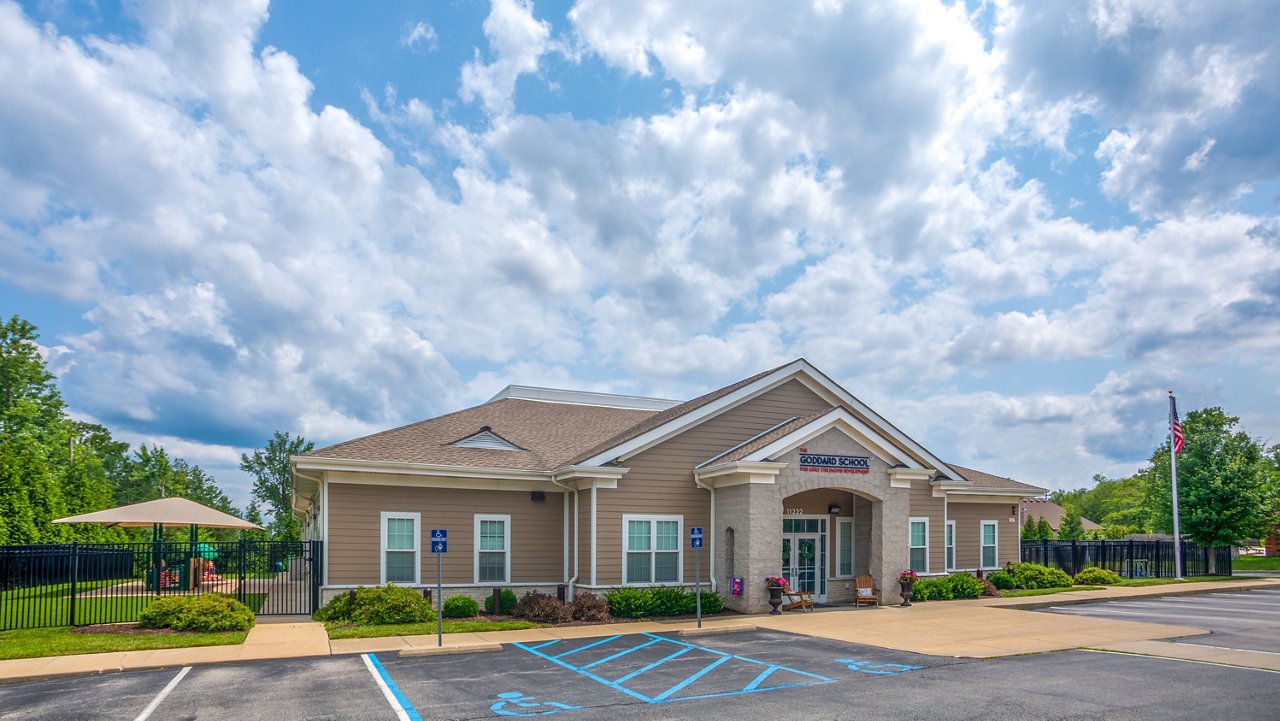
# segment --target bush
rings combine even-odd
[[[1005,590],[1009,590],[1015,588],[1016,584],[1014,577],[1009,571],[1003,570],[996,570],[987,575],[987,578],[996,589]]]
[[[651,596],[647,589],[639,588],[624,587],[611,589],[605,592],[604,596],[608,604],[610,614],[615,617],[622,618],[640,618],[651,615]]]
[[[1012,573],[1017,587],[1024,589],[1041,589],[1046,588],[1069,587],[1073,585],[1072,578],[1060,569],[1048,567],[1032,563],[1022,563],[1014,566]]]
[[[701,595],[702,612],[705,614],[715,614],[720,613],[723,609],[724,603],[722,598],[716,592],[709,590],[702,590]],[[697,593],[691,595],[696,601]]]
[[[255,616],[247,606],[230,597],[214,594],[206,595],[159,598],[140,614],[140,625],[146,628],[169,628],[179,631],[208,632],[247,631],[255,624]]]
[[[912,601],[926,601],[949,600],[953,598],[953,591],[947,579],[926,579],[914,583]]]
[[[512,615],[519,617],[528,617],[530,611],[541,603],[546,599],[559,600],[549,595],[535,591],[529,591],[516,602],[512,611]]]
[[[411,589],[388,584],[382,587],[358,587],[354,594],[346,593],[335,597],[314,615],[319,621],[349,623],[355,625],[381,625],[411,623],[428,623],[436,620],[436,614],[426,599],[419,593]]]
[[[455,595],[445,599],[442,610],[444,618],[471,618],[479,615],[479,605],[473,598],[463,595]]]
[[[573,619],[571,607],[554,597],[543,594],[537,594],[542,597],[525,609],[525,618],[536,623],[553,624],[567,623]]]
[[[501,607],[499,615],[513,615],[517,602],[517,596],[511,589],[503,588],[500,592],[500,603]],[[484,607],[485,612],[490,614],[494,613],[492,595],[485,596]]]
[[[656,586],[646,590],[649,595],[649,614],[659,616],[675,616],[695,613],[696,596],[682,587]]]
[[[985,578],[983,579],[979,579],[983,586],[982,596],[987,597],[998,597],[1001,595],[999,590],[989,579]]]
[[[1108,585],[1120,583],[1121,579],[1119,575],[1107,569],[1096,567],[1088,567],[1079,572],[1074,578],[1075,585]]]
[[[981,596],[985,587],[984,583],[968,573],[960,572],[949,575],[941,581],[951,590],[951,599],[972,599]]]
[[[602,622],[610,620],[609,608],[607,602],[599,596],[591,593],[583,593],[576,595],[570,607],[573,620],[593,622]]]

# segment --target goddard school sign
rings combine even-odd
[[[870,470],[870,457],[863,456],[823,455],[802,452],[799,456],[799,470],[804,471],[867,474]]]

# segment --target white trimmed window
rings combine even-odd
[[[948,572],[956,568],[955,557],[955,539],[956,521],[951,520],[946,521],[945,536],[945,567]]]
[[[682,516],[650,516],[625,514],[623,518],[624,585],[682,583]]]
[[[836,577],[843,578],[853,577],[853,518],[838,518],[837,523],[837,562]]]
[[[909,558],[910,568],[918,573],[928,573],[928,560],[929,554],[928,531],[929,518],[925,517],[910,517],[909,522]]]
[[[382,512],[380,527],[380,583],[419,584],[421,540],[420,525],[420,514],[416,512]]]
[[[510,583],[510,515],[476,514],[474,518],[474,536],[476,540],[474,554],[474,571],[475,583]]]
[[[981,521],[981,569],[993,569],[998,568],[998,521]]]

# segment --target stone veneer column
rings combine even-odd
[[[758,613],[770,610],[764,577],[781,574],[781,527],[782,509],[776,487],[770,484],[742,484],[717,489],[717,580],[728,608],[745,613]],[[732,565],[734,574],[745,579],[743,596],[730,596],[728,568]],[[725,540],[725,531],[733,527],[735,536],[733,562],[729,562]]]

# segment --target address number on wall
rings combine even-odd
[[[805,512],[805,510],[801,508],[786,508],[785,511],[785,515],[803,515]]]

